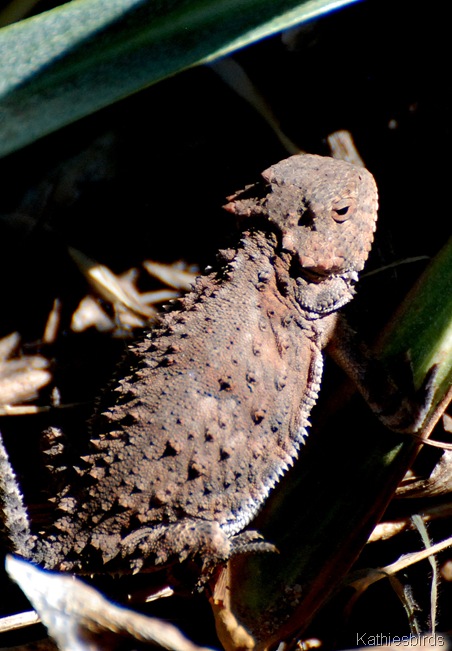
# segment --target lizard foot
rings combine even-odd
[[[277,548],[272,544],[266,541],[260,533],[254,530],[245,531],[232,537],[231,542],[231,547],[230,558],[237,555],[263,553],[278,553]]]
[[[162,565],[174,559],[180,562],[197,558],[201,560],[203,577],[209,576],[215,566],[226,563],[228,559],[236,555],[277,551],[273,545],[263,540],[262,536],[257,531],[247,531],[229,538],[217,522],[191,519],[187,519],[176,523],[151,527],[144,527],[129,534],[121,541],[121,555],[129,559],[131,569],[135,572],[142,570],[146,565],[146,559],[152,556],[152,564]]]
[[[197,557],[202,559],[203,565],[203,574],[205,567],[210,567],[227,561],[231,554],[231,542],[218,523],[204,520],[188,519],[175,523],[139,529],[129,534],[121,543],[121,552],[123,557],[129,557],[132,570],[138,573],[146,564],[146,558],[152,556],[154,565],[162,565],[175,558],[180,562]]]

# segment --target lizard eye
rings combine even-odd
[[[345,221],[349,219],[351,215],[350,207],[352,207],[348,204],[343,205],[339,205],[333,208],[332,213],[332,217],[336,222],[340,223]]]

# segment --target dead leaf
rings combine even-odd
[[[175,627],[163,621],[143,615],[111,603],[92,587],[69,575],[42,570],[23,560],[8,555],[6,562],[7,573],[18,583],[37,612],[61,651],[113,651],[117,648],[126,649],[136,649],[139,641],[141,648],[158,648],[174,651],[209,651],[192,643]]]

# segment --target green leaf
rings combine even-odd
[[[435,382],[434,406],[443,400],[452,383],[452,294],[450,290],[452,286],[452,237],[437,255],[408,295],[390,323],[380,346],[383,355],[389,358],[408,351],[413,368],[414,380],[417,389],[421,386],[427,373],[432,366],[436,365],[438,370]]]
[[[265,37],[358,0],[172,0],[74,0],[60,7],[0,30],[0,157],[18,149],[78,119],[191,66],[214,60]]]

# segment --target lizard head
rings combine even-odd
[[[320,313],[336,309],[349,300],[353,294],[352,287],[364,265],[370,250],[376,225],[378,202],[377,188],[372,175],[367,170],[344,161],[315,155],[295,155],[270,167],[262,173],[265,186],[259,189],[264,193],[256,198],[256,186],[246,189],[247,194],[255,192],[254,198],[247,198],[240,194],[234,196],[235,201],[227,206],[229,210],[243,217],[258,215],[268,220],[278,233],[281,249],[292,257],[292,267],[300,288],[300,300],[307,309]]]
[[[269,221],[275,225],[280,232],[282,248],[297,258],[302,272],[309,280],[322,282],[322,278],[361,272],[369,253],[376,225],[378,201],[376,184],[371,174],[365,168],[359,168],[344,161],[312,155],[298,155],[286,159],[264,171],[262,176],[272,189],[265,200]]]

